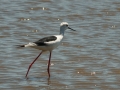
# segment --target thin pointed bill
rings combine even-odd
[[[74,31],[77,31],[69,27],[67,28],[70,29]]]

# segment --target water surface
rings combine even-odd
[[[3,90],[74,90],[89,90],[87,89],[94,90],[119,90],[120,86],[120,29],[120,0],[91,0],[87,1],[83,0],[0,0],[0,36],[1,40],[0,49],[1,52],[0,57],[0,89]],[[29,48],[21,49],[17,49],[15,45],[24,44],[35,41],[45,36],[53,35],[55,34],[59,34],[59,24],[64,21],[69,22],[69,26],[77,31],[75,32],[68,30],[65,33],[65,37],[63,43],[58,48],[54,50],[52,54],[51,67],[51,77],[48,81],[47,68],[47,64],[49,53],[47,52],[42,55],[36,62],[31,69],[27,80],[25,77],[26,72],[29,65],[33,60],[41,51]]]

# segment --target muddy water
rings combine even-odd
[[[0,0],[0,43],[1,41],[0,48],[0,90],[74,90],[116,90],[120,90],[120,29],[120,0],[87,0],[89,1],[81,0]],[[64,21],[68,22],[71,27],[78,31],[74,32],[69,30],[66,31],[64,40],[61,46],[54,50],[52,54],[51,67],[51,77],[48,81],[47,69],[46,71],[49,53],[47,52],[42,55],[39,59],[33,66],[28,76],[28,79],[25,79],[25,76],[28,66],[37,55],[41,51],[29,48],[21,49],[14,48],[16,44],[17,45],[35,41],[42,37],[57,34],[59,33],[59,24]]]

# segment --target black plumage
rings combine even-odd
[[[39,46],[45,46],[48,45],[44,42],[47,42],[54,41],[58,38],[54,36],[48,36],[50,37],[45,37],[35,42],[33,42]]]

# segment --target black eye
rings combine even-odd
[[[66,26],[68,27],[67,23]]]

